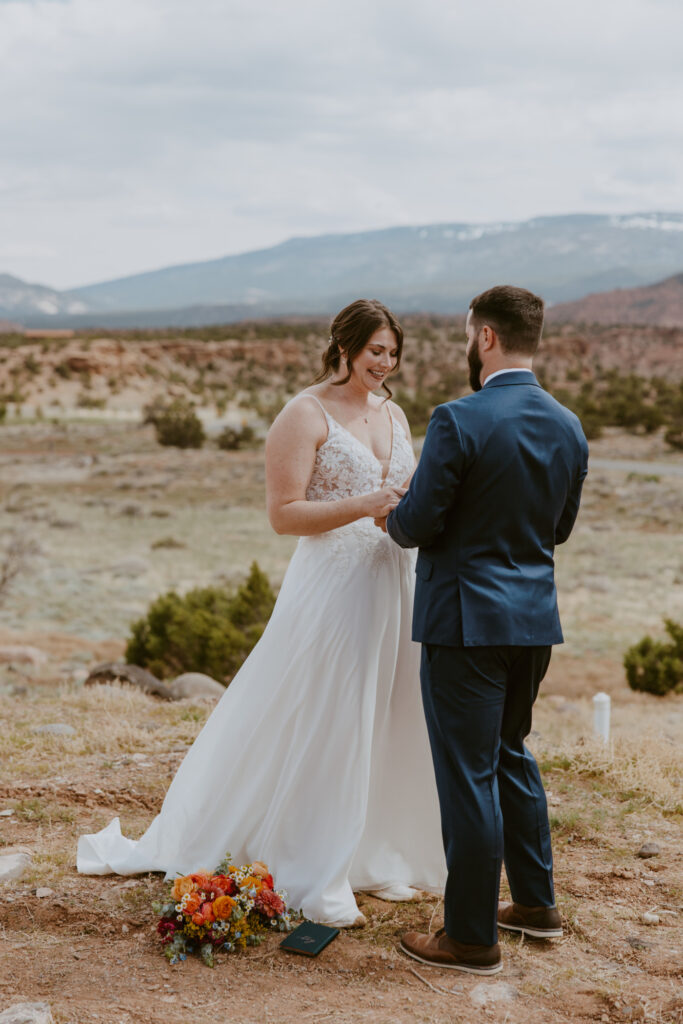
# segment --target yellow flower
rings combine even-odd
[[[241,889],[247,889],[255,888],[258,890],[260,890],[263,884],[260,878],[258,878],[253,875],[249,875],[244,878],[240,884]]]

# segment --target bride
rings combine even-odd
[[[158,815],[138,842],[122,836],[118,817],[102,831],[79,839],[77,865],[82,874],[165,872],[167,877],[213,867],[229,850],[236,863],[264,860],[291,902],[310,919],[339,926],[364,925],[353,891],[366,890],[386,899],[412,899],[420,889],[442,892],[446,876],[437,797],[419,686],[419,647],[410,640],[414,554],[397,546],[373,524],[398,503],[415,465],[406,417],[389,398],[386,378],[399,364],[404,333],[394,315],[376,300],[356,300],[336,316],[318,380],[288,403],[271,426],[266,445],[267,514],[276,533],[300,536],[265,632],[219,702],[179,768]]]

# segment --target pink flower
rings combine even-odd
[[[259,892],[255,898],[254,903],[254,908],[269,918],[273,918],[283,913],[286,909],[284,901],[273,891],[264,887]]]

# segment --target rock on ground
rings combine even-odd
[[[174,699],[167,685],[162,682],[151,673],[136,665],[121,663],[102,663],[93,668],[84,683],[85,686],[118,682],[125,683],[138,688],[144,692],[170,700]]]
[[[0,882],[8,881],[21,878],[26,871],[32,866],[31,853],[28,849],[19,847],[13,848],[5,848],[4,852],[0,855]]]
[[[33,646],[21,645],[0,645],[0,662],[5,663],[17,662],[30,664],[36,666],[44,665],[48,659],[47,654],[43,651]]]
[[[150,563],[144,559],[140,558],[131,557],[111,567],[110,570],[115,577],[132,578],[136,578],[148,572],[150,568]]]
[[[167,686],[174,699],[214,697],[219,699],[225,692],[225,687],[214,679],[202,673],[189,672],[179,676]]]
[[[52,1015],[50,1007],[47,1003],[40,1002],[38,1003],[18,1003],[11,1006],[0,1014],[0,1024],[54,1024],[54,1019]]]
[[[31,731],[35,734],[44,734],[64,736],[74,736],[76,733],[76,729],[70,725],[65,723],[50,723],[32,727]]]
[[[469,995],[472,1002],[477,1006],[482,1008],[486,1008],[493,1004],[500,1004],[509,1003],[518,997],[518,992],[510,985],[504,982],[490,983],[483,982],[478,984],[470,991]]]

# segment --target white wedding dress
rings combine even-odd
[[[79,838],[77,871],[87,874],[163,872],[169,877],[216,866],[228,850],[236,863],[264,860],[294,907],[318,922],[352,923],[359,913],[353,893],[396,884],[442,892],[446,876],[437,795],[419,686],[419,647],[410,640],[414,554],[399,547],[367,518],[338,529],[299,540],[265,633],[230,684],[180,766],[157,817],[138,842],[122,836],[118,817],[98,833]],[[318,451],[307,494],[309,500],[331,501],[376,490],[383,484],[402,485],[413,471],[413,453],[402,427],[393,417],[392,451],[386,477],[372,452],[325,411],[329,435]]]

